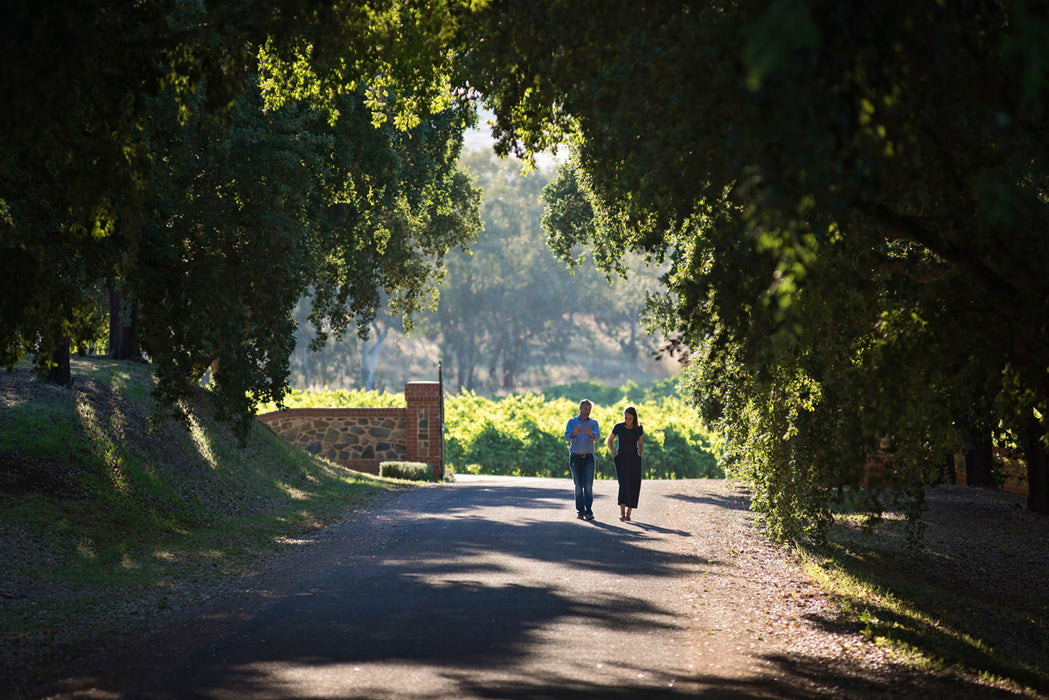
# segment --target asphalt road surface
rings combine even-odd
[[[293,556],[285,587],[256,592],[251,611],[196,620],[192,646],[156,662],[125,688],[81,688],[72,697],[201,698],[651,698],[722,694],[697,680],[698,648],[684,585],[701,573],[704,562],[681,546],[690,533],[673,529],[671,511],[682,506],[675,482],[645,482],[633,522],[620,522],[614,481],[596,481],[595,521],[576,520],[570,480],[494,477],[461,477],[456,484],[434,485],[401,492],[337,525]]]

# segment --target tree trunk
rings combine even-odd
[[[624,354],[628,357],[631,366],[635,368],[638,366],[640,357],[640,345],[638,337],[638,325],[635,321],[629,324],[629,336],[624,348]]]
[[[458,390],[472,391],[474,389],[475,373],[475,358],[476,354],[473,338],[463,340],[456,349],[456,362]]]
[[[132,304],[126,309],[122,292],[114,287],[107,290],[109,310],[109,354],[111,358],[121,360],[139,359],[141,355],[137,343],[137,304]]]
[[[994,487],[995,485],[992,474],[993,460],[993,442],[990,431],[972,427],[970,431],[970,449],[967,453],[965,461],[966,469],[966,481],[968,486],[975,487]]]
[[[957,484],[957,470],[956,455],[952,453],[948,455],[945,461],[946,471],[947,484]]]
[[[497,380],[497,370],[499,365],[499,361],[502,354],[502,344],[500,340],[499,344],[495,349],[492,355],[491,354],[487,370],[487,377],[486,381],[489,387],[495,387]]]
[[[299,353],[302,366],[304,381],[304,386],[307,391],[312,390],[312,382],[309,364],[309,352],[305,343],[299,344]]]
[[[370,338],[362,342],[362,378],[365,389],[372,390],[376,388],[375,383],[376,363],[382,346],[388,334],[389,329],[387,325],[373,321],[371,325],[372,332]]]
[[[1045,435],[1045,429],[1040,422],[1032,417],[1024,435],[1024,457],[1027,468],[1028,496],[1028,509],[1033,512],[1049,516],[1049,453],[1043,440]]]
[[[51,383],[66,386],[71,385],[70,344],[70,339],[67,337],[59,341],[56,347],[52,358],[54,365],[48,370],[46,380]]]
[[[513,392],[516,384],[516,373],[519,350],[519,344],[510,338],[509,342],[510,346],[504,354],[502,360],[502,388],[508,392]]]

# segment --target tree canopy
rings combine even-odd
[[[495,4],[477,16],[467,70],[497,116],[501,148],[526,155],[568,139],[577,167],[560,186],[568,215],[551,222],[553,236],[600,251],[640,250],[674,259],[670,296],[657,305],[691,357],[689,374],[695,398],[728,439],[731,466],[756,484],[756,503],[784,536],[827,519],[827,490],[864,482],[865,464],[877,455],[895,460],[896,473],[920,507],[920,477],[931,473],[951,451],[963,448],[971,425],[1006,426],[1023,442],[1029,465],[1030,508],[1049,513],[1044,424],[1049,410],[1049,278],[1042,269],[1049,258],[1046,195],[1046,6],[1034,2],[886,3],[759,2],[729,4],[548,2]]]
[[[96,302],[98,284],[120,288],[136,307],[142,348],[155,367],[160,407],[177,409],[179,399],[209,370],[219,414],[245,431],[257,401],[279,400],[284,394],[293,336],[292,310],[300,295],[312,295],[311,319],[319,331],[367,328],[386,293],[395,312],[407,314],[432,305],[444,253],[472,239],[479,227],[477,193],[456,166],[463,128],[476,120],[468,97],[449,90],[443,44],[447,7],[428,3],[242,3],[212,5],[164,0],[124,5],[99,0],[71,5],[11,8],[4,25],[0,86],[8,97],[0,110],[0,228],[2,255],[0,358],[7,365],[30,353],[43,370],[65,337],[77,341]]]
[[[10,7],[0,34],[0,173],[1,356],[6,363],[31,351],[43,365],[60,339],[82,333],[97,283],[124,284],[140,305],[144,346],[157,367],[161,399],[171,403],[203,367],[212,366],[220,407],[235,416],[251,412],[251,391],[278,398],[287,364],[289,318],[296,294],[311,289],[318,328],[364,328],[385,292],[406,312],[428,300],[444,253],[475,231],[477,198],[453,166],[462,132],[478,99],[495,113],[498,151],[529,158],[544,148],[567,143],[574,164],[548,192],[550,239],[565,260],[582,244],[610,271],[629,250],[672,262],[668,291],[650,307],[689,356],[693,398],[727,439],[729,466],[755,484],[755,502],[784,537],[827,520],[827,491],[871,482],[869,465],[880,459],[920,508],[921,483],[976,430],[1008,429],[1025,448],[1032,510],[1049,513],[1049,334],[1046,218],[1049,9],[1034,0],[852,3],[769,0],[723,3],[538,0],[225,3],[214,5],[167,0],[122,4],[93,0],[72,5]]]

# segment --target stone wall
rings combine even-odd
[[[404,385],[407,408],[318,408],[290,409],[260,415],[259,419],[283,438],[307,451],[355,470],[378,474],[380,461],[416,461],[431,464],[434,480],[444,479],[441,387],[438,382],[412,382]]]

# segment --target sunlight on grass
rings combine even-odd
[[[1021,659],[1000,652],[984,640],[967,632],[958,620],[944,613],[941,605],[928,603],[953,593],[927,588],[903,578],[895,582],[893,590],[888,590],[864,579],[862,566],[893,567],[893,562],[876,559],[869,561],[846,550],[836,553],[846,563],[850,558],[860,565],[856,574],[842,562],[799,547],[798,554],[804,571],[832,596],[845,618],[856,623],[864,637],[889,653],[899,662],[927,673],[972,673],[989,682],[1015,682],[1015,678],[1004,681],[1001,673],[990,669],[1010,669],[1037,677],[1038,669]],[[922,610],[922,600],[930,610]]]
[[[199,550],[197,554],[200,558],[217,562],[224,560],[227,555],[224,551],[216,549]]]
[[[278,482],[277,487],[291,499],[297,501],[307,501],[316,498],[317,494],[310,492],[304,491],[286,483]]]
[[[192,442],[203,460],[212,470],[217,469],[218,465],[218,461],[215,455],[213,440],[208,432],[203,427],[195,415],[191,412],[187,411],[187,419]],[[186,407],[180,405],[181,409]]]
[[[78,401],[76,405],[76,412],[86,435],[90,438],[92,449],[100,460],[108,467],[107,471],[110,481],[121,494],[129,495],[131,487],[124,469],[123,452],[113,439],[113,435],[123,435],[124,429],[122,417],[115,413],[108,422],[104,422],[94,407],[86,402]]]
[[[6,395],[0,398],[0,407],[7,409],[12,409],[27,405],[30,403],[29,396]]]
[[[129,387],[131,383],[131,376],[129,372],[120,370],[114,370],[109,378],[109,383],[112,388],[119,393],[124,393]]]
[[[831,593],[845,612],[852,615],[862,623],[864,635],[872,640],[883,636],[884,631],[901,628],[900,620],[911,622],[908,627],[934,629],[947,636],[957,636],[953,631],[943,627],[939,621],[908,607],[892,594],[863,581],[826,559],[822,560],[807,552],[801,550],[800,555],[805,571],[816,580],[823,589]]]
[[[89,561],[93,561],[97,559],[97,554],[95,550],[95,546],[93,540],[86,538],[81,538],[77,541],[76,548],[76,552],[81,558]]]

